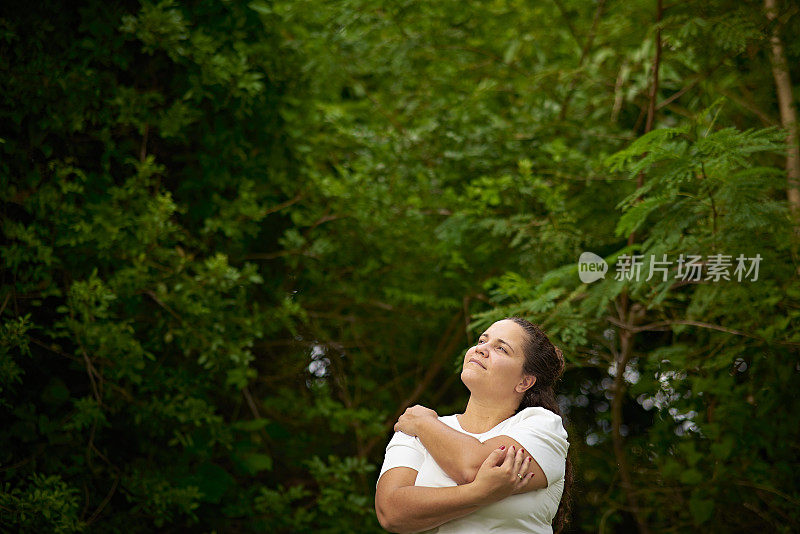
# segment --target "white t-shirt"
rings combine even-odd
[[[568,437],[560,416],[541,406],[524,409],[486,432],[479,434],[466,432],[460,425],[455,415],[439,417],[439,420],[458,431],[474,437],[481,442],[500,435],[509,436],[518,442],[541,467],[547,479],[548,487],[508,497],[500,501],[480,508],[471,514],[453,520],[426,532],[442,534],[526,533],[552,534],[552,522],[562,496],[567,452],[569,446]],[[387,446],[384,460],[378,479],[388,470],[395,467],[408,467],[417,471],[415,486],[444,487],[458,485],[439,466],[418,439],[397,431]]]

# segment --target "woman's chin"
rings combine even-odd
[[[478,370],[473,369],[468,366],[463,369],[461,373],[461,379],[464,384],[467,388],[471,390],[471,385],[479,380],[478,374]]]

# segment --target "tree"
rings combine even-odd
[[[376,470],[397,415],[417,401],[448,414],[462,409],[467,396],[455,369],[478,330],[494,319],[519,312],[541,324],[570,361],[560,390],[578,479],[572,531],[717,529],[742,532],[767,524],[777,531],[797,528],[796,441],[798,310],[796,239],[785,164],[786,145],[770,63],[776,36],[791,68],[800,52],[792,39],[800,20],[789,6],[776,6],[774,22],[761,3],[558,2],[326,2],[310,1],[165,2],[0,8],[2,87],[0,112],[3,288],[0,295],[1,525],[14,530],[380,532],[372,507]],[[679,255],[731,255],[730,279],[685,280],[674,277]],[[614,279],[618,266],[636,255],[658,259],[672,259],[668,278]],[[611,266],[604,281],[581,284],[575,264],[582,251],[595,251]],[[759,274],[734,272],[737,255],[760,259]]]

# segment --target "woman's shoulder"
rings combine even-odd
[[[450,415],[440,416],[437,418],[442,422],[451,427],[458,430],[460,427],[455,413]]]
[[[518,424],[522,423],[529,424],[533,423],[539,426],[551,426],[555,428],[563,427],[563,422],[561,416],[546,408],[537,406],[538,407],[529,407],[525,408],[512,417],[513,424]]]
[[[519,411],[516,415],[524,418],[534,417],[556,419],[560,420],[561,416],[550,410],[544,407],[540,406],[533,407],[527,407]]]

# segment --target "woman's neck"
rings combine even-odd
[[[477,398],[473,395],[471,395],[465,410],[463,414],[457,416],[458,421],[463,430],[472,433],[478,434],[486,432],[490,430],[506,419],[512,416],[516,411],[517,405],[514,400],[504,403],[498,403],[495,398],[491,401]]]

